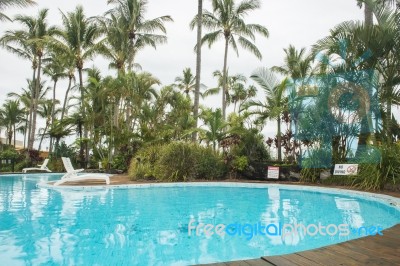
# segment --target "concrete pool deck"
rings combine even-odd
[[[365,191],[357,189],[351,187],[330,185],[318,184],[303,183],[299,182],[281,181],[268,181],[270,180],[262,181],[247,180],[229,179],[224,180],[206,180],[190,181],[196,183],[208,182],[212,183],[219,182],[244,183],[265,184],[278,184],[285,185],[302,186],[317,187],[337,189],[341,189],[352,190],[361,192],[365,192]],[[127,175],[114,175],[110,177],[110,186],[128,185],[149,184],[161,184],[164,182],[150,181],[131,181]],[[68,182],[60,186],[100,186],[105,185],[104,181],[90,180],[88,181]],[[381,191],[374,191],[371,193],[386,195],[394,197],[400,198],[400,191],[392,191],[385,190]]]

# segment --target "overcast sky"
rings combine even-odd
[[[340,22],[348,20],[362,20],[363,12],[357,5],[355,0],[262,0],[262,8],[249,16],[245,22],[261,24],[268,28],[271,36],[267,39],[258,37],[256,44],[263,54],[263,58],[260,62],[256,57],[245,51],[241,50],[239,59],[231,50],[229,54],[228,63],[230,74],[241,73],[248,77],[257,68],[263,66],[269,67],[282,64],[284,55],[283,49],[291,44],[298,48],[304,47],[308,48],[318,40],[329,34],[329,30]],[[151,48],[144,49],[137,57],[135,61],[142,66],[143,70],[148,71],[160,79],[164,86],[174,82],[175,77],[180,76],[184,67],[191,67],[195,72],[195,54],[193,50],[196,40],[196,32],[190,30],[188,24],[197,12],[197,0],[149,0],[146,18],[152,18],[164,15],[171,15],[175,22],[166,24],[167,29],[168,43],[160,46],[155,50]],[[60,10],[66,12],[74,10],[77,5],[82,5],[87,16],[95,16],[104,14],[112,6],[107,6],[107,0],[87,0],[83,1],[73,0],[64,1],[44,0],[38,0],[38,6],[24,9],[9,9],[4,12],[10,16],[19,13],[31,15],[36,15],[39,9],[46,8],[50,10],[48,18],[50,24],[61,25]],[[26,79],[31,77],[31,67],[29,62],[17,57],[0,48],[0,105],[5,101],[7,92],[15,91],[19,92],[21,88],[26,86]],[[215,44],[211,49],[204,45],[202,60],[202,83],[210,87],[215,87],[216,81],[212,76],[213,71],[222,69],[223,61],[223,42]],[[103,75],[110,73],[107,62],[101,59],[86,63],[85,67],[90,67],[94,65],[102,70]],[[6,30],[19,27],[17,23],[0,22],[0,35]],[[65,94],[66,83],[61,81],[56,96],[61,100]],[[220,103],[219,99],[206,100],[216,107],[219,107]],[[204,0],[204,8],[211,10],[211,1]],[[275,130],[267,130],[271,133]]]

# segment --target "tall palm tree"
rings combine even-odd
[[[128,55],[128,69],[131,70],[134,62],[134,58],[138,50],[140,50],[149,45],[156,49],[157,44],[162,44],[166,42],[167,38],[165,35],[157,34],[159,32],[166,33],[166,29],[164,25],[165,22],[173,21],[171,17],[167,15],[148,20],[144,18],[148,2],[147,0],[108,0],[108,3],[116,6],[105,14],[111,14],[120,20],[120,25],[124,25],[123,31],[127,36],[130,42],[130,47],[131,51]]]
[[[373,24],[374,13],[373,6],[376,5],[384,5],[395,6],[400,9],[400,1],[398,0],[357,0],[357,4],[360,8],[364,7],[364,22],[366,26],[372,26]]]
[[[201,70],[201,50],[202,28],[202,18],[203,6],[203,2],[202,0],[198,0],[197,26],[197,34],[196,55],[196,80],[194,97],[194,101],[193,114],[195,121],[195,128],[199,127],[198,126],[199,102],[200,98]],[[192,133],[192,141],[196,141],[197,139],[197,131]]]
[[[62,55],[58,55],[57,53],[52,53],[49,58],[50,61],[47,63],[43,70],[44,74],[50,77],[53,82],[52,100],[52,104],[51,106],[52,108],[50,117],[51,117],[50,123],[54,123],[55,118],[56,100],[56,89],[58,81],[61,79],[68,77],[68,74],[66,70],[67,66],[66,67],[66,62],[63,57]],[[53,142],[51,137],[50,140],[50,145],[49,152],[51,153],[52,152]]]
[[[258,100],[256,101],[250,101],[246,103],[246,108],[254,107],[258,108],[254,111],[252,111],[249,113],[257,115],[257,121],[262,123],[266,120],[277,120],[277,140],[278,160],[281,161],[282,159],[281,142],[281,118],[283,113],[287,108],[287,99],[285,96],[285,90],[290,86],[290,82],[287,78],[282,81],[279,81],[275,74],[271,70],[267,68],[260,68],[253,73],[251,77],[264,91],[265,95],[265,101],[263,102]]]
[[[284,63],[282,66],[275,66],[270,69],[288,78],[293,85],[292,90],[288,92],[289,97],[290,123],[290,129],[294,128],[294,134],[296,135],[298,132],[298,120],[303,108],[301,101],[299,101],[297,96],[303,93],[308,90],[310,90],[309,86],[311,79],[315,78],[314,74],[313,61],[314,57],[307,52],[305,48],[297,49],[292,45],[289,45],[289,47],[284,49],[285,54]],[[326,74],[325,72],[320,74]]]
[[[32,114],[32,121],[30,121],[31,127],[28,143],[28,149],[33,149],[36,131],[36,123],[39,97],[41,82],[42,65],[42,61],[45,51],[49,37],[55,34],[56,28],[47,24],[47,19],[48,9],[44,9],[39,11],[39,13],[36,19],[27,16],[18,16],[14,19],[26,25],[30,25],[32,18],[35,23],[34,35],[27,41],[33,43],[38,62],[38,67],[37,76],[35,82],[35,90],[32,105],[33,103]]]
[[[119,75],[124,74],[128,60],[130,55],[133,51],[129,37],[126,33],[126,26],[123,20],[115,14],[111,13],[110,18],[104,17],[98,18],[101,28],[101,30],[105,32],[106,36],[101,42],[99,53],[103,55],[107,59],[111,61],[109,67],[112,68],[117,69]]]
[[[2,44],[5,45],[8,50],[22,57],[27,58],[32,61],[33,75],[33,80],[35,88],[32,92],[32,100],[30,110],[28,130],[28,149],[32,149],[35,139],[38,98],[41,83],[42,61],[47,44],[48,37],[53,35],[56,31],[55,27],[47,25],[47,19],[48,9],[41,9],[36,17],[17,15],[14,20],[20,23],[25,29],[14,31],[7,31],[1,40]]]
[[[11,7],[15,7],[13,6],[20,7],[25,7],[33,5],[37,4],[36,3],[36,2],[32,0],[0,0],[0,17],[0,21],[7,20],[11,21],[11,19],[1,12],[2,11],[6,8]]]
[[[57,38],[53,39],[53,48],[57,51],[69,57],[73,57],[74,59],[79,78],[79,85],[81,101],[81,109],[82,121],[86,121],[86,111],[84,103],[85,97],[85,93],[83,81],[83,70],[85,61],[90,59],[99,51],[99,46],[97,42],[101,32],[96,24],[85,16],[84,11],[82,6],[77,6],[75,10],[66,14],[61,11],[62,19],[63,29],[58,32]],[[86,141],[85,143],[85,163],[88,159],[89,153],[89,148]],[[84,138],[87,139],[88,135],[87,127],[83,127]]]
[[[223,90],[222,97],[222,114],[224,121],[226,118],[226,111],[227,71],[228,50],[229,46],[238,54],[238,47],[237,43],[243,48],[254,54],[259,59],[263,58],[259,50],[253,42],[255,39],[255,33],[258,33],[265,37],[269,35],[268,31],[264,26],[257,24],[246,24],[244,19],[248,14],[250,12],[260,8],[260,1],[256,0],[246,0],[237,4],[234,0],[212,0],[213,13],[205,10],[202,16],[202,25],[207,29],[211,31],[203,36],[201,43],[208,43],[209,48],[217,41],[223,37],[225,42],[224,51],[223,78],[223,82],[222,86]],[[192,21],[190,25],[192,29],[197,25],[198,21],[197,15]]]

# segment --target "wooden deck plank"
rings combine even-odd
[[[284,255],[285,258],[294,263],[297,263],[297,265],[302,266],[308,266],[312,264],[315,264],[315,262],[309,259],[298,254],[295,253],[293,254]]]
[[[299,264],[290,260],[284,256],[271,256],[273,257],[269,257],[267,261],[266,259],[265,261],[273,264],[274,265],[280,265],[295,266],[299,266]]]
[[[370,236],[357,239],[313,250],[305,251],[292,254],[279,256],[263,257],[264,260],[273,263],[277,266],[286,265],[285,263],[281,263],[283,258],[299,265],[306,265],[308,259],[311,262],[307,265],[344,265],[348,266],[353,265],[400,265],[400,224],[383,231],[383,236]]]

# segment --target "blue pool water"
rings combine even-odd
[[[34,174],[30,175],[0,176],[0,261],[2,265],[182,265],[228,261],[260,257],[264,255],[277,255],[311,249],[357,238],[356,233],[345,236],[308,236],[300,234],[286,237],[267,235],[255,235],[250,239],[245,235],[228,235],[196,236],[194,230],[189,237],[188,226],[190,220],[206,224],[275,224],[283,223],[294,224],[347,224],[353,228],[376,226],[387,228],[395,225],[400,222],[400,211],[388,204],[349,194],[320,193],[315,191],[293,190],[282,187],[256,188],[193,186],[183,187],[157,187],[122,189],[109,189],[78,191],[65,189],[56,190],[36,187],[37,182],[58,179],[61,175],[47,174]]]

